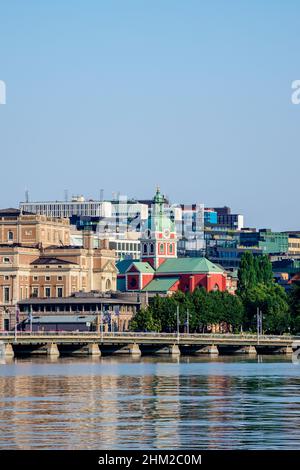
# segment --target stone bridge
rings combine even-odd
[[[249,355],[278,353],[291,354],[300,342],[300,337],[286,336],[239,334],[187,334],[165,333],[135,333],[61,332],[19,332],[15,334],[11,332],[0,333],[0,357],[12,357],[16,355],[43,354],[51,356],[70,355],[86,355],[99,356],[103,354],[129,354],[138,356],[142,354],[167,354],[176,355],[185,354],[189,355],[196,354],[207,354],[211,355],[226,354],[249,354]]]

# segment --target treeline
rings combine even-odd
[[[198,288],[192,293],[177,292],[169,297],[156,296],[150,303],[148,307],[140,310],[131,322],[131,329],[135,331],[147,331],[168,332],[177,330],[177,310],[179,314],[179,323],[180,331],[201,332],[208,332],[212,331],[223,332],[229,331],[236,332],[244,331],[255,332],[257,327],[257,309],[261,310],[263,317],[263,333],[268,334],[296,333],[300,331],[300,286],[295,286],[288,296],[283,288],[274,282],[271,263],[267,255],[255,256],[251,253],[245,253],[242,257],[238,274],[238,286],[237,295],[232,295],[227,292],[212,291],[208,292],[203,288]]]
[[[163,297],[157,296],[153,299],[148,307],[139,311],[135,316],[131,323],[131,329],[137,331],[147,331],[168,332],[177,330],[177,306],[179,310],[179,323],[181,331],[189,329],[190,332],[204,332],[211,331],[216,325],[220,325],[225,330],[237,330],[241,327],[243,320],[243,306],[242,302],[238,296],[234,296],[226,292],[208,292],[203,288],[198,288],[192,293],[183,293],[180,291],[169,297]]]

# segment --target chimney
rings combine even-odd
[[[89,230],[84,230],[83,233],[83,248],[91,252],[94,248],[94,232]]]

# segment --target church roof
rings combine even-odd
[[[158,268],[156,272],[158,274],[166,274],[189,273],[223,273],[225,270],[208,260],[207,258],[203,257],[197,257],[193,258],[180,258],[168,259],[161,264]]]
[[[119,274],[125,274],[125,273],[129,267],[135,261],[132,259],[123,259],[125,260],[121,260],[116,263],[116,266],[118,270]]]
[[[154,270],[151,265],[147,262],[137,261],[135,261],[131,263],[139,272],[146,274],[150,274],[154,273]],[[130,267],[130,265],[127,269],[127,272]]]
[[[179,277],[164,277],[162,278],[155,278],[142,289],[143,292],[167,292],[179,279]]]

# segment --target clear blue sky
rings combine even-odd
[[[31,200],[63,199],[65,187],[72,194],[82,193],[90,197],[98,198],[100,188],[104,188],[107,199],[115,191],[137,197],[150,197],[158,185],[175,202],[203,202],[207,205],[231,205],[234,211],[245,213],[246,225],[279,229],[300,229],[299,210],[299,183],[300,167],[299,150],[300,106],[291,105],[291,82],[300,77],[299,41],[300,29],[300,3],[296,0],[201,1],[197,0],[79,0],[9,0],[0,4],[0,78],[7,84],[7,105],[0,105],[0,152],[1,160],[0,207],[15,206],[24,198],[24,189],[29,188]]]

